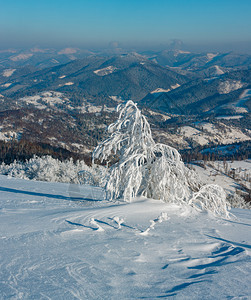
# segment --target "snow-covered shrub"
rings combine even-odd
[[[101,161],[109,162],[113,156],[118,157],[118,161],[109,168],[105,179],[102,183],[106,189],[111,199],[115,199],[122,198],[126,201],[130,202],[134,197],[142,195],[150,198],[162,200],[167,202],[184,203],[192,204],[203,209],[209,210],[217,214],[228,216],[226,198],[223,190],[215,185],[207,185],[200,190],[201,183],[195,173],[187,168],[182,161],[181,157],[177,150],[167,145],[155,143],[152,137],[150,126],[146,119],[141,113],[134,102],[128,101],[124,106],[120,105],[118,107],[119,116],[117,121],[109,126],[108,130],[110,137],[98,145],[93,153],[93,162],[97,159]]]
[[[90,183],[90,177],[93,182],[97,184],[99,176],[98,172],[102,172],[102,166],[94,169],[87,166],[84,161],[77,161],[74,163],[72,159],[63,162],[50,156],[37,157],[35,156],[24,163],[19,162],[15,162],[9,165],[4,164],[0,165],[0,174],[7,175],[14,177],[25,179],[45,181],[54,182],[77,183]]]
[[[230,194],[228,195],[227,198],[228,201],[232,207],[237,208],[247,209],[251,209],[251,204],[250,202],[246,202],[244,198],[240,195],[235,192],[236,193]]]
[[[211,185],[205,185],[201,187],[201,188],[198,192],[194,193],[193,197],[189,200],[189,204],[201,210],[207,210],[212,212],[216,215],[219,215],[225,217],[229,216],[228,209],[230,209],[230,205],[229,204],[226,200],[226,194],[223,189],[223,188],[217,185],[209,184]]]

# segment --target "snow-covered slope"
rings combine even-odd
[[[239,89],[243,87],[243,83],[240,81],[232,80],[228,80],[226,81],[220,82],[218,92],[221,94],[227,94],[231,92]]]
[[[131,299],[140,298],[153,299],[173,297],[175,299],[247,299],[251,295],[250,280],[250,241],[251,211],[236,209],[232,211],[237,217],[230,220],[218,219],[205,213],[194,212],[191,207],[181,207],[143,198],[131,204],[112,203],[104,200],[104,193],[100,189],[77,185],[28,181],[0,176],[1,185],[0,190],[1,199],[0,220],[0,266],[1,270],[0,291],[0,299]]]
[[[7,77],[13,76],[11,75],[17,70],[15,69],[7,69],[3,71],[2,76]]]
[[[96,75],[101,76],[103,76],[113,73],[117,68],[113,66],[108,66],[108,67],[100,69],[93,71]]]
[[[189,126],[184,126],[180,127],[179,131],[180,131],[181,138],[184,138],[188,139],[195,144],[202,145],[206,145],[211,143],[218,144],[230,144],[234,142],[238,142],[247,141],[251,138],[246,134],[242,132],[239,128],[232,126],[228,126],[223,123],[219,122],[215,124],[207,122],[198,122],[192,125],[195,127]]]
[[[19,103],[20,102],[27,105],[32,105],[39,109],[54,108],[58,106],[62,106],[67,108],[69,109],[73,109],[69,100],[63,93],[52,91],[47,91],[42,93],[36,94],[38,95],[24,97],[19,99]],[[65,83],[65,85],[70,85],[74,83],[68,82],[70,83]]]
[[[192,165],[202,182],[212,184],[216,183],[223,187],[227,193],[227,194],[235,192],[236,188],[243,190],[243,187],[250,188],[251,166],[251,160],[241,161],[211,161],[205,164],[201,162],[194,162]]]

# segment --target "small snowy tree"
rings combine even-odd
[[[216,215],[219,215],[223,217],[227,217],[229,216],[228,209],[230,206],[228,202],[226,200],[226,194],[223,189],[223,188],[217,185],[209,184],[211,185],[206,185],[202,186],[200,190],[198,192],[194,193],[193,197],[188,201],[190,205],[195,207],[200,210],[207,210],[212,212]]]
[[[119,105],[117,109],[119,116],[117,121],[109,126],[108,130],[110,137],[96,147],[93,153],[93,163],[97,158],[101,161],[109,162],[112,157],[116,156],[119,160],[109,168],[103,183],[111,199],[115,199],[122,198],[126,201],[130,202],[134,197],[142,195],[150,198],[177,203],[187,203],[195,205],[199,208],[211,210],[213,212],[227,215],[226,207],[221,203],[225,203],[225,197],[221,198],[217,189],[208,187],[199,192],[200,183],[195,173],[187,168],[182,161],[180,155],[177,150],[167,145],[155,143],[152,137],[150,126],[146,119],[141,113],[136,104],[132,101],[128,101],[124,106]],[[216,200],[209,205],[211,197]]]
[[[40,157],[35,156],[25,162],[15,162],[9,165],[4,164],[4,163],[0,165],[0,174],[8,175],[14,177],[25,179],[45,181],[53,182],[57,182],[89,184],[97,184],[97,183],[102,175],[103,168],[92,168],[87,166],[84,161],[76,161],[74,164],[73,159],[62,161],[55,159],[50,156],[46,156]]]

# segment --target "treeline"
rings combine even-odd
[[[230,145],[221,145],[216,147],[215,145],[209,148],[208,145],[205,149],[205,147],[198,147],[191,149],[180,150],[180,152],[182,156],[183,161],[188,163],[192,161],[202,160],[206,161],[225,160],[240,160],[251,159],[251,143],[250,141],[246,141],[244,142],[237,143]]]
[[[72,152],[68,150],[61,147],[56,147],[45,143],[33,142],[27,140],[23,140],[19,141],[14,140],[12,141],[0,141],[0,163],[4,162],[8,164],[12,163],[15,160],[23,162],[26,160],[31,158],[35,155],[40,157],[45,155],[49,155],[53,157],[62,161],[71,158],[75,161],[78,160],[84,160],[89,166],[91,162],[91,154],[84,154]],[[246,142],[238,143],[231,145],[222,146],[210,148],[196,147],[198,148],[181,150],[180,151],[183,161],[188,163],[193,161],[202,160],[206,161],[225,160],[240,160],[251,159],[251,141]],[[222,147],[226,148],[224,153],[222,150]]]
[[[8,142],[4,141],[0,141],[0,163],[4,163],[9,164],[15,161],[15,160],[23,162],[31,158],[35,155],[40,157],[45,155],[49,155],[56,159],[63,161],[72,157],[74,161],[79,160],[84,160],[86,164],[90,165],[91,161],[91,155],[75,153],[59,147],[54,147],[48,144],[43,143],[31,142],[26,140],[16,141],[13,140]]]

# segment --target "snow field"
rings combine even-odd
[[[22,166],[17,163],[8,166],[2,165],[3,173],[35,179],[69,181],[68,184],[28,181],[0,176],[1,183],[0,190],[3,201],[0,210],[0,226],[1,258],[0,265],[2,272],[0,287],[3,298],[28,299],[124,299],[144,298],[153,299],[172,297],[184,299],[248,298],[251,290],[248,284],[250,261],[250,236],[247,229],[251,224],[249,210],[233,210],[234,215],[229,215],[225,194],[222,188],[214,184],[201,186],[195,173],[185,167],[176,149],[153,141],[149,124],[133,102],[129,101],[121,111],[117,122],[109,126],[110,138],[104,141],[94,151],[93,158],[109,159],[111,152],[119,155],[119,161],[106,170],[97,166],[91,169],[80,162],[75,164],[71,161],[61,163],[50,158],[34,158]],[[100,186],[99,188],[83,184],[89,182]],[[82,183],[78,186],[69,182]],[[211,127],[206,130],[215,130]]]
[[[218,92],[221,94],[227,94],[231,92],[239,89],[243,87],[244,84],[240,81],[232,80],[228,80],[221,82],[219,85]]]
[[[227,193],[234,193],[235,189],[238,188],[238,182],[250,189],[250,184],[248,181],[251,175],[251,170],[250,166],[251,162],[249,159],[244,161],[227,161],[225,167],[223,161],[212,161],[207,164],[206,168],[202,168],[202,167],[196,164],[192,165],[196,172],[199,176],[203,183],[207,183],[214,184],[216,183],[223,187]],[[235,170],[235,180],[232,178],[226,175],[226,171],[230,171],[231,170]]]
[[[251,89],[245,89],[242,94],[241,94],[237,100],[229,104],[224,104],[218,107],[221,108],[227,107],[235,111],[236,114],[239,114],[248,113],[248,108],[246,107],[242,107],[244,106],[246,101],[250,98],[251,94]]]
[[[17,70],[15,69],[7,69],[3,71],[2,76],[7,77],[13,76],[11,75]]]
[[[169,89],[158,88],[150,92],[150,94],[156,94],[156,96],[159,96],[160,93],[167,93],[173,89],[175,89],[179,87],[180,86],[178,83],[174,85]]]
[[[220,143],[221,144],[230,144],[234,142],[238,142],[250,140],[250,137],[237,128],[233,126],[227,126],[222,123],[219,124],[224,130],[217,128],[214,124],[205,122],[195,123],[194,127],[188,126],[184,126],[180,127],[180,132],[181,138],[185,137],[190,139],[197,144],[202,145],[206,145],[212,142],[216,144]],[[232,118],[230,117],[224,117],[227,118]]]
[[[33,56],[33,54],[31,53],[27,53],[29,54],[21,54],[14,56],[13,56],[9,59],[13,61],[17,62],[15,61],[25,60]]]
[[[0,85],[5,88],[7,88],[11,86],[13,84],[11,83],[7,83]]]
[[[235,218],[228,220],[217,218],[207,213],[199,213],[189,206],[180,206],[140,197],[134,203],[108,202],[102,190],[93,187],[68,184],[28,181],[0,176],[1,185],[0,234],[1,257],[0,262],[1,275],[0,286],[0,298],[5,299],[130,299],[140,298],[153,299],[172,297],[179,299],[221,299],[232,298],[247,299],[251,293],[250,284],[250,233],[248,229],[251,224],[249,210],[234,209]]]
[[[100,69],[93,71],[96,75],[101,76],[105,76],[110,74],[117,70],[117,68],[113,66],[108,66],[108,67]]]
[[[59,105],[64,105],[69,109],[74,109],[71,105],[70,100],[66,97],[65,97],[63,93],[52,91],[46,91],[33,96],[29,96],[21,98],[18,100],[20,101],[27,104],[31,104],[35,106],[36,108],[40,109],[44,109],[48,107],[51,108],[51,107],[55,108]],[[69,83],[65,83],[65,85],[70,85],[74,84],[71,82],[67,82]]]

